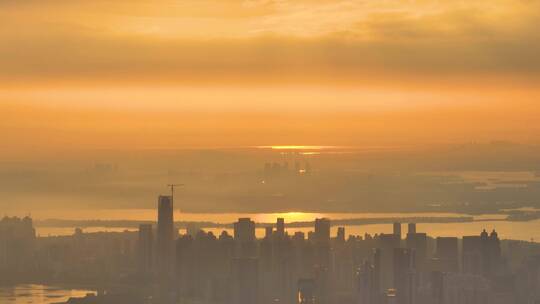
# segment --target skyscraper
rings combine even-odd
[[[238,241],[254,241],[255,239],[255,222],[253,221],[249,218],[239,218],[237,222],[234,223],[234,239]]]
[[[387,290],[393,286],[393,253],[394,249],[400,247],[400,239],[398,235],[394,234],[379,234],[377,241],[377,246],[381,251],[381,269],[380,273],[381,277],[381,290]]]
[[[159,196],[158,201],[158,213],[157,236],[157,277],[164,280],[170,280],[173,278],[174,260],[174,252],[175,248],[174,243],[173,202],[171,196]]]
[[[381,257],[382,259],[382,254],[381,249],[377,248],[373,249],[373,281],[371,295],[371,303],[376,304],[378,304],[379,300],[379,297],[381,289],[381,281],[382,277],[381,275],[382,267],[381,263],[382,263]]]
[[[234,258],[232,261],[231,276],[232,290],[232,303],[237,304],[254,304],[258,303],[259,291],[258,259],[254,258]]]
[[[415,272],[415,254],[414,249],[395,248],[393,254],[394,287],[396,291],[397,304],[413,304],[416,297]]]
[[[153,251],[153,230],[151,224],[139,224],[138,245],[138,261],[139,271],[141,275],[145,276],[149,276],[152,271]]]
[[[393,234],[399,236],[400,240],[401,239],[402,233],[401,227],[401,223],[399,222],[394,222],[393,225]]]
[[[267,227],[265,227],[265,237],[266,239],[270,239],[272,237],[273,233],[273,227],[269,226]]]
[[[239,218],[237,222],[234,223],[234,238],[236,246],[235,251],[235,257],[252,257],[256,256],[256,245],[255,226],[255,222],[248,218]]]
[[[315,241],[320,244],[328,244],[330,241],[330,220],[326,218],[319,218],[315,220]]]
[[[497,232],[494,229],[489,235],[489,237],[485,238],[485,233],[482,233],[482,247],[483,272],[484,276],[488,277],[492,275],[497,272],[497,268],[500,267],[501,252],[500,243]]]
[[[276,228],[276,232],[278,236],[279,237],[283,237],[285,234],[285,227],[284,218],[279,218],[277,219]]]
[[[462,241],[462,269],[463,273],[468,274],[473,274],[477,275],[482,273],[482,258],[483,250],[482,238],[478,235],[473,236],[463,236]]]
[[[415,256],[416,268],[418,271],[422,271],[426,270],[427,252],[427,233],[415,233],[409,232],[406,237],[406,247],[415,250]],[[408,230],[411,231],[411,229]]]
[[[440,270],[446,272],[455,272],[459,271],[458,245],[458,239],[455,237],[437,237],[436,242],[436,257],[438,258]]]
[[[345,241],[345,227],[338,227],[337,236],[337,240],[343,242]]]
[[[379,292],[377,289],[378,284],[374,281],[378,279],[374,265],[367,261],[365,261],[362,265],[358,270],[356,274],[356,293],[357,291],[356,302],[358,304],[378,304]]]
[[[416,223],[409,223],[408,226],[408,234],[415,234],[417,232],[416,227]]]

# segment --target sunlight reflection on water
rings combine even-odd
[[[476,235],[483,229],[490,230],[495,229],[499,232],[499,236],[504,239],[512,239],[528,241],[532,239],[540,240],[540,220],[524,222],[514,222],[500,221],[507,215],[499,214],[492,215],[488,214],[473,217],[481,221],[458,223],[418,223],[418,231],[427,233],[432,236],[451,236]],[[249,217],[259,223],[274,223],[278,217],[284,217],[286,223],[306,221],[312,221],[316,218],[325,217],[332,219],[390,218],[431,217],[458,217],[467,215],[454,213],[312,213],[298,212],[276,213],[236,213],[216,214],[194,213],[184,213],[176,212],[175,221],[206,221],[220,223],[231,223],[242,217]],[[345,226],[347,234],[359,235],[391,232],[392,226],[388,224],[371,224],[367,225],[349,225]],[[42,236],[53,235],[72,235],[75,227],[37,227],[37,233]],[[146,209],[128,210],[128,218],[134,220],[150,220],[155,221],[156,215],[154,210]],[[136,227],[86,227],[83,232],[93,232],[106,231],[111,232],[136,231]],[[126,210],[106,210],[98,211],[93,215],[86,212],[83,219],[93,219],[96,214],[105,213],[109,215],[108,219],[122,219],[122,214],[126,215]],[[314,229],[311,226],[301,228],[288,228],[289,235],[299,230],[305,233]],[[225,229],[232,235],[232,229],[212,228],[206,230],[218,235]],[[258,237],[264,236],[264,228],[259,228],[256,232]],[[333,234],[337,230],[337,226],[333,226]],[[489,219],[500,219],[497,221],[489,221]],[[403,226],[404,232],[407,227]]]
[[[95,291],[82,289],[69,289],[51,286],[32,284],[20,284],[22,285],[8,286],[0,286],[0,303],[13,304],[39,303],[41,304],[65,302],[71,297],[83,297],[89,293],[95,293]]]

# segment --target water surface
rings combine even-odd
[[[80,289],[69,289],[60,287],[34,284],[20,284],[22,285],[8,286],[0,286],[0,303],[5,304],[40,304],[59,303],[66,302],[71,297],[83,297],[89,293],[96,293],[92,290]]]

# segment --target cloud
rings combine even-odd
[[[283,76],[300,81],[316,77],[328,79],[357,79],[386,75],[406,75],[410,77],[439,77],[451,75],[457,77],[487,76],[537,78],[540,71],[540,60],[536,57],[540,50],[540,1],[503,0],[485,1],[368,1],[346,0],[290,1],[286,0],[264,1],[217,0],[185,1],[46,1],[3,1],[0,5],[0,38],[3,42],[0,51],[0,79],[17,81],[67,79],[116,81],[122,79],[190,81],[197,79],[236,79],[254,81]]]

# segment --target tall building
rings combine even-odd
[[[248,218],[239,218],[237,222],[234,223],[235,257],[242,257],[247,258],[256,256],[256,245],[255,226],[255,222]]]
[[[477,235],[475,236],[463,236],[462,241],[462,269],[463,273],[468,274],[473,274],[477,275],[482,273],[483,268],[482,261],[482,256],[483,250],[482,241],[481,236]]]
[[[259,301],[259,283],[258,260],[255,258],[234,258],[232,262],[231,273],[231,289],[232,303],[237,304],[257,304]]]
[[[234,239],[238,241],[254,241],[255,239],[255,222],[253,221],[249,218],[239,218],[237,222],[234,223]]]
[[[273,227],[269,226],[267,227],[265,227],[265,239],[270,239],[272,237],[273,233]]]
[[[393,225],[393,234],[399,236],[400,240],[402,236],[401,224],[400,222],[394,222]]]
[[[149,276],[152,272],[153,252],[153,230],[151,224],[139,224],[138,243],[138,261],[139,271],[141,275],[145,276]]]
[[[414,249],[396,248],[394,250],[394,261],[393,265],[394,279],[394,288],[396,291],[397,304],[413,304],[415,303],[417,288],[416,289],[415,270],[415,254]]]
[[[486,237],[487,233],[484,229],[484,231],[481,235],[482,243],[483,276],[489,277],[495,274],[500,266],[501,254],[500,240],[499,240],[497,232],[494,230]]]
[[[174,282],[174,271],[175,267],[174,263],[175,259],[174,229],[173,208],[173,201],[171,196],[160,195],[158,199],[158,213],[157,234],[156,259],[157,271],[156,273],[160,288],[159,297],[161,303],[170,303],[173,296],[171,295]]]
[[[459,303],[472,304],[517,303],[511,299],[505,298],[503,293],[498,293],[490,292],[490,281],[481,276],[475,275],[455,273],[450,273],[434,271],[431,278],[431,299],[428,303],[439,304],[448,304]],[[496,296],[496,301],[492,298],[489,296]]]
[[[279,218],[277,219],[276,228],[276,232],[278,236],[279,237],[283,237],[285,234],[285,227],[284,218]]]
[[[380,273],[381,277],[381,290],[386,290],[393,287],[393,252],[395,248],[400,248],[400,239],[398,235],[394,234],[381,234],[378,236],[377,243],[378,243],[377,247],[381,249],[381,269]]]
[[[406,239],[406,247],[410,249],[414,249],[415,255],[416,269],[419,271],[425,271],[427,267],[427,233],[414,233],[408,232]]]
[[[338,227],[337,236],[337,240],[341,242],[344,242],[345,240],[345,227]]]
[[[319,218],[315,220],[315,241],[321,244],[326,244],[330,242],[330,220],[326,218]]]
[[[437,271],[433,271],[430,278],[431,294],[430,299],[431,297],[431,303],[436,304],[443,304],[444,302],[444,294],[445,296],[444,287],[444,276],[443,272]]]
[[[23,218],[13,217],[5,217],[0,220],[0,268],[2,272],[7,271],[12,271],[15,273],[26,270],[33,265],[29,262],[32,258],[32,253],[35,247],[36,235],[32,219],[28,216]]]
[[[378,304],[379,296],[378,284],[376,281],[378,278],[376,271],[377,271],[376,267],[367,261],[366,260],[358,270],[356,274],[356,290],[357,294],[356,301],[357,304]]]
[[[373,282],[372,286],[371,297],[374,300],[370,303],[377,304],[378,304],[381,291],[381,284],[382,274],[381,276],[382,268],[382,256],[381,249],[373,249]]]
[[[314,246],[316,259],[316,264],[320,268],[321,274],[322,272],[326,276],[330,270],[331,262],[330,230],[330,220],[326,218],[315,219],[315,231],[313,235]]]
[[[408,226],[408,234],[413,234],[417,233],[416,227],[416,223],[409,223]]]
[[[464,236],[463,239],[462,260],[463,272],[467,274],[483,275],[488,277],[495,273],[500,265],[501,252],[500,243],[497,232],[493,230],[489,235],[484,229],[479,236]]]
[[[501,254],[500,241],[496,232],[497,231],[492,231],[489,235],[484,229],[479,236],[463,236],[462,263],[462,271],[466,274],[483,275],[488,277],[494,274],[500,265]]]
[[[439,270],[445,272],[459,272],[458,242],[458,237],[437,237],[436,242],[436,257],[439,263]]]

